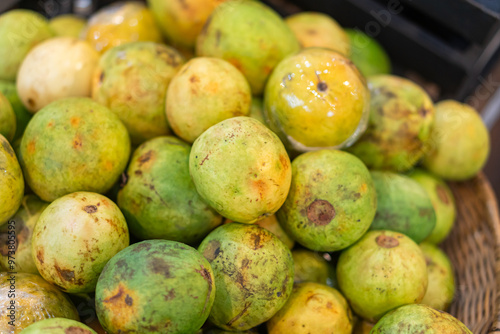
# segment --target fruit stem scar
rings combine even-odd
[[[393,248],[399,246],[399,241],[395,238],[389,236],[383,235],[381,235],[376,238],[376,240],[377,244],[381,247],[386,248]]]

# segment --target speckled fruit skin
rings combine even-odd
[[[108,261],[117,253],[129,245],[129,239],[128,228],[124,217],[116,205],[103,195],[87,192],[76,192],[62,197],[51,203],[40,216],[33,232],[32,243],[32,254],[38,269],[43,278],[67,292],[74,293],[86,293],[94,291],[100,273]]]
[[[351,48],[350,58],[364,76],[367,77],[380,74],[389,74],[391,71],[391,65],[389,57],[381,45],[374,39],[370,37],[358,29],[346,29],[345,31],[349,37]]]
[[[126,128],[117,117],[105,107],[87,98],[66,98],[52,103],[41,110],[33,117],[26,129],[21,142],[20,153],[20,161],[27,183],[36,194],[42,199],[50,202],[66,194],[78,191],[89,191],[103,193],[109,190],[118,179],[125,168],[130,154],[130,142]]]
[[[303,154],[292,162],[292,183],[287,199],[277,213],[278,220],[287,233],[299,243],[310,249],[320,251],[336,251],[347,247],[360,238],[368,229],[375,215],[377,204],[375,189],[369,171],[360,160],[348,153],[336,150],[322,150]]]
[[[21,63],[32,47],[54,35],[48,24],[47,20],[40,14],[30,10],[16,9],[3,13],[0,17],[0,60],[0,79],[4,80],[15,81],[18,69]]]
[[[0,310],[0,316],[3,320],[0,323],[0,333],[5,334],[17,334],[34,322],[53,317],[61,317],[75,320],[79,320],[77,309],[66,295],[54,286],[50,284],[38,275],[23,273],[12,274],[4,272],[0,272],[0,301],[3,306]],[[12,282],[15,286],[15,326],[13,327],[7,323],[13,319],[9,319],[10,311],[7,309],[12,299],[8,297]]]
[[[420,302],[424,297],[428,284],[428,279],[425,258],[418,245],[409,238],[402,234],[390,231],[369,231],[355,244],[341,253],[337,267],[337,277],[340,289],[349,302],[354,312],[365,319],[373,322],[379,319],[387,312],[397,307],[407,304]]]
[[[440,178],[422,169],[414,169],[408,176],[419,183],[427,193],[431,201],[435,211],[436,217],[436,224],[430,235],[424,241],[434,244],[439,244],[447,237],[453,227],[456,216],[456,208],[453,194],[445,182]]]
[[[15,114],[16,122],[16,130],[14,138],[12,142],[20,138],[21,138],[28,123],[32,116],[32,115],[24,106],[18,95],[16,86],[15,82],[0,80],[0,93],[4,94],[9,101],[12,107]]]
[[[269,334],[279,334],[283,333],[306,334],[312,333],[319,334],[327,334],[331,333],[340,334],[349,334],[352,332],[353,324],[352,312],[347,302],[340,292],[335,289],[322,284],[311,282],[300,283],[295,285],[292,293],[286,304],[273,316],[267,324]]]
[[[423,166],[433,173],[447,180],[455,180],[459,181],[469,179],[478,173],[482,168],[486,162],[490,151],[490,143],[489,134],[487,129],[478,113],[470,106],[451,100],[446,100],[436,104],[436,118],[430,142],[430,151],[423,161]]]
[[[420,243],[420,247],[425,257],[427,265],[428,277],[429,284],[425,295],[421,303],[429,306],[437,310],[446,311],[450,305],[453,299],[455,291],[455,284],[452,264],[446,254],[436,246],[429,243]]]
[[[173,79],[168,89],[166,101],[166,112],[169,123],[175,134],[186,141],[191,143],[210,127],[226,119],[239,116],[248,116],[250,112],[251,101],[252,95],[247,81],[238,69],[228,62],[218,58],[200,57],[191,60],[184,65]]]
[[[23,198],[21,206],[14,216],[10,219],[15,223],[11,225],[4,225],[0,230],[0,269],[3,271],[11,271],[9,267],[9,255],[11,255],[10,259],[15,258],[15,271],[24,273],[39,274],[32,256],[31,247],[32,233],[39,217],[43,211],[49,204],[42,201],[35,195],[27,195]],[[13,235],[16,238],[13,240]],[[8,248],[11,244],[11,249]]]
[[[260,226],[236,223],[221,225],[208,235],[199,246],[198,250],[210,263],[214,272],[216,289],[215,301],[209,317],[210,322],[223,329],[234,331],[239,330],[247,330],[269,320],[285,303],[292,291],[294,270],[291,252],[275,235]]]
[[[24,192],[24,181],[22,171],[14,151],[8,141],[0,133],[0,189],[3,189],[0,192],[0,225],[2,225],[12,216],[16,213],[21,204]]]
[[[370,94],[364,78],[350,60],[338,53],[328,49],[316,48],[309,48],[286,58],[275,68],[266,85],[264,105],[264,114],[270,128],[280,136],[287,146],[299,151],[306,151],[324,148],[339,148],[350,145],[364,132],[368,118]]]
[[[428,150],[428,145],[434,118],[434,107],[431,99],[423,89],[411,81],[400,77],[389,75],[379,75],[368,78],[368,85],[371,94],[370,115],[367,129],[363,136],[348,150],[359,157],[370,169],[381,169],[402,172],[407,171],[417,163]]]
[[[97,334],[96,332],[87,326],[80,322],[69,319],[59,318],[49,318],[31,325],[27,328],[23,330],[21,334],[86,334]]]
[[[96,311],[100,322],[108,333],[194,333],[201,327],[207,318],[213,304],[216,292],[214,281],[214,275],[208,262],[194,249],[186,245],[174,241],[160,240],[149,240],[132,245],[115,256],[104,269],[99,279],[96,292]]]
[[[249,117],[235,117],[221,122],[213,126],[203,133],[193,144],[190,156],[189,167],[191,176],[198,192],[207,202],[211,206],[222,215],[234,221],[245,223],[251,223],[276,212],[286,199],[291,181],[291,170],[290,161],[284,146],[276,135],[257,120]]]
[[[340,25],[332,18],[325,14],[317,12],[303,12],[286,17],[285,21],[297,38],[302,48],[317,47],[327,48],[338,52],[348,57],[350,53],[350,41],[348,36]]]
[[[61,36],[79,38],[83,29],[86,25],[86,20],[79,16],[71,14],[67,14],[63,15],[59,15],[49,20],[49,26],[57,36]]]
[[[132,143],[137,145],[149,139],[170,133],[165,112],[165,102],[167,87],[184,62],[184,58],[173,48],[160,44],[149,42],[138,42],[122,45],[114,48],[105,53],[100,60],[94,75],[92,91],[92,98],[102,104],[118,115],[129,131]]]
[[[382,318],[374,327],[370,333],[373,334],[388,334],[397,333],[402,328],[409,334],[459,334],[472,334],[472,332],[461,322],[449,314],[441,311],[436,310],[424,305],[406,305],[392,311]]]
[[[323,253],[315,252],[305,249],[296,249],[291,251],[294,262],[294,283],[311,282],[315,282],[323,284],[327,284],[330,274],[330,264],[322,257]]]
[[[197,39],[196,52],[198,56],[216,57],[226,60],[231,63],[242,72],[249,82],[253,95],[261,95],[268,77],[276,65],[285,57],[299,50],[300,46],[294,34],[279,15],[266,5],[256,1],[235,0],[222,3],[214,10]]]
[[[373,221],[370,227],[371,230],[390,230],[402,233],[413,239],[416,243],[420,243],[430,235],[436,226],[436,214],[429,196],[426,191],[419,183],[408,177],[390,172],[372,171],[371,174],[374,182],[378,200],[377,212]]]
[[[197,192],[189,174],[189,157],[190,149],[189,145],[174,137],[159,137],[143,143],[134,153],[127,171],[128,181],[118,194],[118,204],[126,218],[132,233],[140,239],[166,239],[191,244],[197,243],[222,222],[222,217],[204,202]]]
[[[2,135],[10,142],[13,140],[16,132],[16,117],[12,107],[8,99],[4,95],[4,94],[0,92],[0,135]]]

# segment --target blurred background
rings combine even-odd
[[[424,87],[435,101],[452,98],[468,103],[479,111],[491,133],[491,153],[485,171],[497,194],[500,199],[500,0],[495,0],[265,0],[266,3],[285,16],[301,11],[319,11],[329,14],[343,26],[358,29],[379,41],[386,50],[391,58],[394,73],[409,78]],[[111,0],[0,0],[0,12],[15,8],[25,8],[35,10],[49,18],[66,13],[73,13],[86,17],[96,10],[115,1]]]

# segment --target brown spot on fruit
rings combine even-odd
[[[328,86],[325,81],[320,81],[319,83],[318,81],[317,88],[319,92],[326,92],[328,88]]]
[[[175,290],[174,289],[170,289],[168,292],[168,294],[164,295],[164,299],[167,300],[167,301],[172,299],[176,297],[175,292]]]
[[[436,192],[438,196],[438,197],[441,201],[442,202],[447,205],[450,203],[450,200],[447,194],[446,190],[442,185],[438,184],[437,186],[436,184]]]
[[[335,217],[336,213],[334,208],[332,204],[325,200],[317,199],[311,203],[307,208],[307,216],[309,221],[317,225],[322,226],[327,225]]]
[[[285,171],[286,170],[289,168],[289,163],[287,157],[283,156],[285,155],[280,155],[279,159]]]
[[[129,305],[127,306],[132,306],[133,302],[133,299],[127,294],[125,298],[125,304]]]
[[[70,119],[71,126],[75,128],[78,127],[78,126],[80,122],[80,118],[75,116]]]
[[[206,308],[210,299],[210,294],[211,296],[213,282],[210,273],[205,267],[201,266],[201,270],[195,270],[199,273],[200,273],[204,280],[205,279],[207,281],[208,285],[208,290],[204,306],[202,313],[205,313]]]
[[[376,242],[380,247],[387,248],[393,248],[399,246],[399,241],[395,238],[389,236],[383,235],[381,235],[376,238]]]
[[[164,260],[163,259],[154,257],[149,261],[150,268],[153,273],[160,274],[167,278],[171,278],[174,277],[170,272],[170,267],[168,263]]]
[[[65,334],[91,334],[93,333],[89,330],[78,327],[72,326],[65,329]]]
[[[48,122],[50,123],[47,124],[47,128],[52,128],[54,125],[54,121],[52,120]]]
[[[263,247],[263,244],[261,242],[261,235],[259,234],[252,234],[251,237],[251,239],[253,243],[253,249],[256,250]]]
[[[249,307],[251,306],[251,302],[246,302],[244,307],[242,311],[239,313],[225,325],[230,326],[231,326],[246,313]]]
[[[332,305],[333,306],[331,302],[329,302],[331,301],[327,302],[326,306],[328,309],[332,309]]]
[[[75,274],[73,270],[63,269],[58,266],[56,262],[54,265],[54,266],[58,274],[61,279],[66,281],[70,281],[74,280],[75,276]]]
[[[152,160],[154,156],[154,152],[151,150],[149,150],[149,151],[143,154],[138,158],[139,168],[141,167]]]
[[[103,70],[100,74],[99,79],[99,83],[102,83],[104,79],[105,75],[105,73]]]
[[[200,166],[203,165],[206,160],[209,160],[209,154],[207,154],[203,159],[200,164]]]
[[[195,83],[200,81],[198,77],[196,75],[192,75],[189,79],[191,83]]]
[[[34,154],[35,150],[35,142],[36,141],[32,140],[28,143],[27,150],[29,154]]]
[[[82,139],[80,135],[76,135],[73,140],[73,148],[76,149],[81,149],[82,145]]]
[[[88,205],[83,208],[84,211],[90,214],[93,213],[97,212],[98,210],[97,206],[93,205]]]
[[[259,195],[260,200],[262,200],[264,197],[264,193],[266,192],[267,188],[267,184],[262,180],[258,180],[256,181],[252,181],[252,186],[254,189]]]
[[[312,35],[316,35],[317,33],[317,31],[313,29],[309,29],[305,32],[307,32],[307,34]]]
[[[106,291],[104,295],[110,297],[104,298],[103,303],[103,307],[109,311],[113,316],[110,320],[110,327],[119,328],[130,321],[135,317],[137,313],[137,309],[133,305],[137,305],[138,298],[134,291],[127,288],[123,283],[119,283],[116,289],[110,291]],[[127,296],[132,300],[134,300],[137,302],[130,305],[128,305],[126,300]]]
[[[27,101],[29,107],[31,108],[35,108],[35,102],[32,98],[28,98]]]
[[[211,240],[203,252],[203,256],[210,262],[212,262],[219,254],[221,250],[220,249],[220,242],[216,240]]]
[[[40,263],[41,264],[45,263],[44,262],[44,251],[43,249],[39,249],[37,252],[36,256],[38,260]]]

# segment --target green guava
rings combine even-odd
[[[11,217],[16,213],[21,204],[24,193],[24,181],[22,172],[17,158],[11,146],[5,137],[0,134],[0,216],[0,225],[2,225]]]
[[[4,95],[4,94],[0,92],[0,135],[2,135],[10,142],[12,142],[15,136],[16,130],[16,117],[12,107],[8,99]]]
[[[391,65],[390,60],[386,52],[380,44],[375,39],[370,37],[358,29],[346,29],[345,31],[349,37],[351,47],[350,58],[356,66],[365,77],[381,74],[389,74],[391,71]]]
[[[4,80],[0,80],[0,91],[9,101],[12,107],[15,114],[16,122],[16,131],[14,137],[14,141],[21,138],[28,123],[32,116],[32,115],[24,106],[18,95],[16,85],[14,82]]]
[[[97,334],[94,330],[80,322],[74,320],[62,318],[50,318],[35,323],[24,329],[20,334]]]

